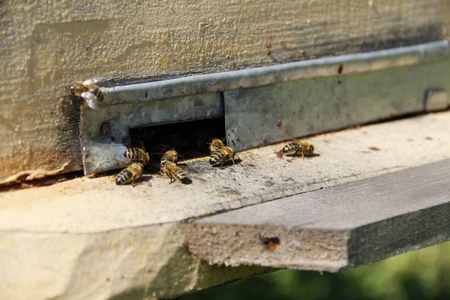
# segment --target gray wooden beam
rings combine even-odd
[[[195,257],[206,260],[210,263],[233,265],[257,265],[274,267],[312,270],[337,271],[381,260],[392,256],[450,240],[450,159],[380,176],[302,194],[209,217],[192,223],[188,235],[189,249]]]
[[[186,165],[185,171],[192,177],[192,184],[169,183],[168,179],[157,175],[148,169],[136,186],[119,186],[114,183],[116,173],[90,178],[82,177],[44,186],[55,181],[34,182],[39,186],[0,192],[0,295],[0,299],[26,300],[31,299],[123,299],[152,297],[166,299],[194,290],[209,287],[262,272],[268,269],[254,266],[228,267],[221,265],[209,266],[207,262],[194,259],[187,249],[187,233],[192,220],[226,211],[273,200],[273,204],[283,198],[304,193],[314,195],[316,190],[333,192],[331,187],[450,158],[450,111],[376,124],[306,138],[318,151],[316,156],[304,159],[276,156],[285,143],[272,145],[237,153],[242,161],[219,168],[212,168],[207,157],[183,161]],[[230,236],[218,236],[216,251],[221,250],[227,256],[223,241],[230,241],[231,246],[253,247],[264,263],[276,262],[270,255],[279,255],[274,237],[278,237],[282,251],[291,251],[293,264],[299,264],[298,247],[311,257],[320,251],[330,259],[321,258],[329,268],[333,257],[336,269],[346,263],[348,235],[341,223],[353,217],[368,200],[348,199],[348,211],[336,207],[346,203],[341,199],[327,200],[321,198],[309,200],[304,197],[305,209],[292,218],[307,229],[302,231],[294,228],[287,232],[280,224],[265,225],[262,215],[247,215],[247,219],[254,227],[242,224],[238,234],[261,233],[252,241],[240,241],[226,223],[222,233]],[[365,242],[355,239],[370,248],[375,245],[386,251],[379,234],[383,233],[384,223],[377,223],[378,229],[368,226],[360,228],[372,233],[357,232],[356,237],[367,236]],[[305,223],[320,220],[319,212],[329,205],[328,222],[335,220],[337,225],[321,231],[309,229]],[[416,239],[416,233],[408,228],[416,223],[413,213],[404,218],[405,231],[398,230],[399,237]],[[420,176],[412,179],[414,183],[424,185],[431,178],[429,173],[420,170]],[[270,212],[278,219],[287,219],[291,206],[282,201],[287,211],[282,214],[274,209]],[[391,235],[386,241],[397,247],[400,242]],[[379,196],[388,212],[390,199]],[[423,242],[420,246],[446,240],[442,238]],[[396,204],[392,201],[394,215],[399,212]],[[419,218],[423,212],[416,207],[409,207],[410,211],[419,210]],[[440,181],[449,177],[442,171]],[[367,216],[361,215],[362,220],[370,223]],[[432,226],[426,225],[422,229],[431,231]],[[374,215],[380,216],[379,210],[373,209]],[[398,218],[391,226],[399,226]],[[314,267],[320,262],[317,258]]]

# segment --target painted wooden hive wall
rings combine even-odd
[[[190,75],[226,71],[398,47],[445,39],[450,35],[450,4],[448,0],[370,0],[366,1],[350,0],[278,0],[242,0],[106,1],[28,1],[13,0],[0,2],[0,141],[0,183],[7,180],[39,177],[43,175],[82,169],[78,134],[79,106],[66,97],[68,84],[90,78],[100,78],[104,86],[157,80]]]

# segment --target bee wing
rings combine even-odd
[[[192,167],[187,165],[182,162],[181,162],[177,164],[177,168],[178,167],[182,169],[186,169],[191,170],[195,168]]]
[[[170,172],[172,172],[177,169],[177,166],[176,165],[170,166],[169,163],[166,163],[162,169],[164,169]]]
[[[285,133],[284,134],[284,135],[293,141],[297,141],[297,142],[299,141],[295,138]]]
[[[102,78],[90,78],[92,79],[88,79],[83,82],[84,85],[94,84],[102,80]]]
[[[98,107],[97,102],[97,98],[93,93],[89,92],[83,92],[81,95],[81,96],[85,101],[88,106],[92,109],[97,109]]]

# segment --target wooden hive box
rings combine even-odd
[[[291,1],[171,1],[113,2],[76,0],[35,3],[13,1],[0,3],[0,83],[0,232],[0,299],[113,299],[117,297],[153,297],[166,298],[282,267],[334,271],[359,265],[448,240],[448,163],[450,144],[449,96],[450,82],[450,4],[447,0]],[[122,153],[139,127],[191,121],[218,119],[226,141],[239,151],[239,164],[212,169],[206,157],[187,161],[194,182],[189,185],[173,183],[150,172],[135,187],[114,185],[114,172],[91,179],[80,174],[122,168],[124,160],[103,167],[102,155]],[[75,82],[94,78],[106,96],[99,109],[82,108],[83,99],[69,96],[68,87]],[[317,148],[317,156],[292,160],[275,155],[288,135],[303,136]],[[21,190],[17,184],[60,174],[74,179],[47,186],[45,182],[28,184],[39,186]],[[402,116],[443,110],[443,112],[331,133],[319,134]],[[403,196],[418,172],[428,177],[414,188],[419,191],[410,201]],[[392,193],[383,194],[383,202],[364,195],[380,193],[384,184],[391,184]],[[361,217],[341,222],[334,209],[344,214],[358,213]],[[198,218],[251,205],[255,206],[203,219]],[[303,248],[304,237],[311,237],[311,252]],[[296,219],[296,212],[310,209],[311,215]],[[434,194],[426,202],[422,190]],[[412,235],[402,240],[401,228]],[[387,245],[382,252],[370,245]],[[419,230],[425,222],[429,230]],[[392,234],[380,234],[391,228]],[[359,198],[359,205],[350,205]]]

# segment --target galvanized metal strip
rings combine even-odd
[[[105,93],[105,101],[99,105],[114,105],[122,103],[133,103],[172,98],[198,94],[213,93],[221,91],[227,91],[244,88],[250,88],[290,81],[347,74],[361,73],[408,66],[442,60],[450,55],[450,49],[449,42],[445,40],[425,44],[365,53],[318,59],[244,70],[202,75],[152,82],[107,88],[102,89]]]
[[[106,96],[96,109],[84,109],[81,114],[81,140],[84,170],[86,174],[104,171],[124,166],[126,162],[122,156],[126,145],[130,143],[129,129],[143,126],[225,116],[228,140],[238,151],[282,140],[288,135],[298,136],[331,130],[372,121],[395,115],[424,110],[423,89],[448,90],[450,48],[448,40],[420,45],[361,54],[341,56],[238,71],[204,75],[102,89]],[[219,91],[224,91],[225,107],[220,96]],[[425,69],[409,69],[415,66]]]
[[[86,174],[101,172],[122,167],[126,165],[127,161],[122,155],[126,149],[125,145],[130,145],[129,129],[151,125],[220,117],[224,115],[223,101],[219,94],[206,94],[170,99],[162,101],[151,101],[133,104],[123,104],[119,105],[102,107],[97,109],[88,109],[82,110],[80,128],[81,126],[81,134],[82,156],[85,175]]]
[[[396,116],[425,111],[425,96],[429,89],[450,90],[450,60],[374,72],[301,80],[247,89],[240,89],[224,93],[227,142],[232,145],[236,151],[240,151],[289,139],[289,136],[297,137],[304,136],[376,121]]]

